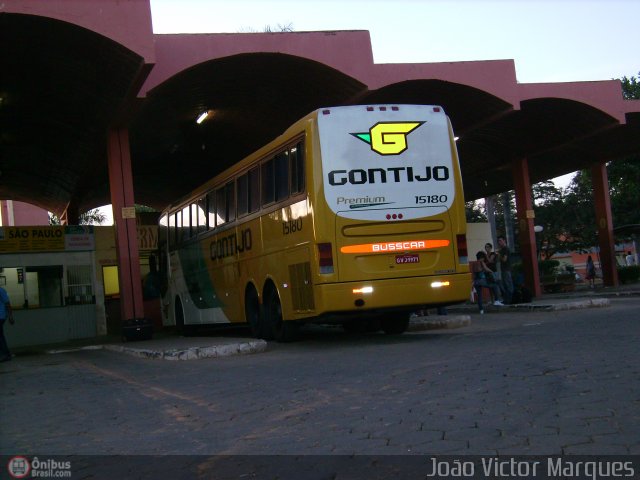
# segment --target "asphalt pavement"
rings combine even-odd
[[[104,349],[142,358],[173,361],[201,359],[260,353],[267,350],[267,341],[245,337],[249,330],[239,329],[240,337],[231,336],[226,332],[221,334],[214,331],[209,337],[205,334],[188,337],[166,332],[157,332],[151,340],[124,342],[114,337],[103,337],[98,339],[78,341],[60,345],[45,347],[41,351],[51,354],[66,353],[70,351]],[[484,315],[491,315],[509,312],[554,311],[608,307],[610,303],[609,298],[628,296],[640,296],[640,285],[635,284],[626,286],[590,289],[585,286],[578,286],[575,291],[555,294],[545,294],[529,303],[501,306],[485,305]],[[469,326],[481,314],[475,304],[468,303],[449,307],[447,315],[437,315],[435,310],[426,311],[424,315],[412,317],[408,331],[461,328]]]

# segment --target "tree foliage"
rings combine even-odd
[[[623,93],[623,97],[626,99],[640,99],[640,83],[636,77],[632,76],[628,79],[625,75],[621,80]],[[640,72],[638,74],[640,77]]]
[[[106,215],[102,214],[99,209],[93,209],[79,215],[79,225],[100,225],[106,221]],[[49,212],[49,225],[60,225],[60,219],[53,213]]]

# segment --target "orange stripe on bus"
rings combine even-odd
[[[431,249],[436,248],[446,247],[450,245],[450,240],[407,240],[409,241],[393,242],[384,242],[363,244],[344,246],[340,249],[341,253],[347,253],[351,254],[360,253],[377,253],[400,252]]]

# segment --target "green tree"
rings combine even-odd
[[[613,221],[615,226],[640,223],[640,183],[640,154],[611,162],[607,166],[607,172],[609,180],[612,209]],[[625,76],[621,80],[624,99],[640,99],[640,83],[634,75],[629,78]]]
[[[478,223],[487,222],[487,217],[485,213],[485,209],[483,203],[477,200],[465,202],[465,209],[466,221],[469,223]]]
[[[636,77],[632,76],[628,79],[625,75],[621,80],[623,93],[623,97],[626,99],[640,99],[640,84]],[[640,77],[640,72],[638,74]]]
[[[572,238],[566,234],[569,228],[568,221],[569,221],[564,212],[564,198],[563,191],[556,186],[552,181],[545,181],[533,185],[532,188],[535,207],[535,217],[534,224],[543,228],[541,232],[536,233],[536,241],[539,249],[546,259],[550,258],[556,253],[560,251],[566,251],[569,247],[569,243]]]

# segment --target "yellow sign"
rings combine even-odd
[[[371,145],[371,149],[381,155],[397,155],[407,150],[407,135],[423,124],[425,122],[380,122],[370,128],[368,133],[353,133],[350,134]]]
[[[29,227],[0,227],[0,253],[35,252],[76,250],[93,250],[95,246],[92,226],[73,227],[53,226],[31,226]]]
[[[30,251],[63,251],[65,247],[64,227],[3,227],[0,236],[0,252],[5,253],[9,252]]]

